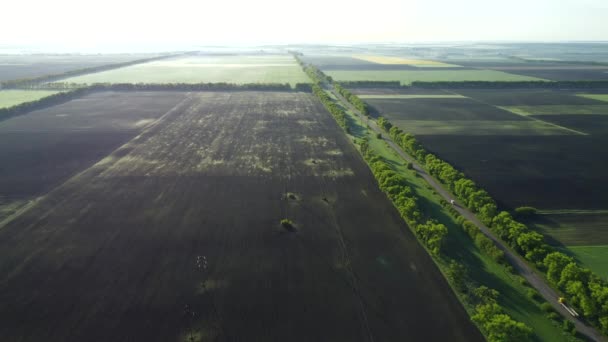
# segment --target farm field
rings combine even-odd
[[[423,340],[477,341],[483,340],[429,256],[418,243],[375,182],[365,163],[323,107],[309,94],[290,92],[210,92],[189,94],[179,107],[92,167],[70,179],[0,230],[0,320],[0,340],[41,341],[85,340],[90,341],[163,341],[186,340],[191,334],[202,340],[293,341],[364,341],[370,336],[379,341],[414,339]],[[285,217],[293,221],[295,229],[284,230],[278,222]],[[205,256],[209,267],[197,269],[197,258]],[[195,316],[183,314],[186,304]]]
[[[53,74],[59,74],[67,71],[118,63],[147,58],[155,57],[158,54],[93,54],[89,55],[71,54],[13,54],[9,55],[0,55],[0,81],[38,77]]]
[[[399,81],[403,85],[408,85],[415,81],[425,81],[429,82],[444,81],[538,81],[544,79],[532,77],[512,74],[499,71],[489,70],[443,70],[379,70],[375,71],[369,70],[327,70],[326,74],[334,79],[338,81]]]
[[[62,81],[69,82],[90,84],[95,83],[214,83],[221,82],[242,84],[247,83],[289,83],[293,86],[297,83],[310,83],[308,78],[290,55],[283,55],[205,55],[182,57],[146,63],[107,71],[68,78]]]
[[[577,259],[590,268],[597,274],[604,278],[604,279],[608,279],[608,263],[605,261],[608,260],[608,245],[595,245],[591,246],[572,246],[568,247],[568,251]]]
[[[430,60],[419,59],[411,58],[407,58],[392,56],[368,55],[354,55],[353,57],[356,59],[367,61],[378,64],[399,65],[409,65],[417,67],[441,68],[444,67],[458,67],[458,65],[448,64],[436,61]]]
[[[380,95],[360,95],[372,108],[372,112],[387,118],[392,122],[413,134],[426,135],[463,135],[558,135],[586,134],[548,122],[525,117],[457,94],[407,95],[400,94]]]
[[[0,224],[6,217],[15,212],[31,200],[46,193],[76,173],[87,168],[135,136],[180,102],[184,98],[184,94],[159,92],[151,93],[119,93],[106,92],[96,93],[55,106],[31,112],[27,114],[0,121],[0,159],[2,163],[0,170]]]
[[[539,341],[566,341],[567,339],[562,333],[560,327],[556,327],[541,309],[535,301],[527,296],[527,287],[521,284],[517,278],[479,250],[453,217],[440,204],[440,196],[432,190],[422,178],[413,175],[402,158],[395,153],[383,140],[366,130],[366,124],[359,117],[348,111],[352,138],[363,139],[368,139],[370,148],[387,161],[395,171],[405,178],[418,197],[422,210],[448,227],[448,234],[442,250],[445,255],[460,261],[466,266],[471,277],[482,284],[500,292],[499,302],[510,316],[534,328],[532,340]],[[441,266],[446,267],[445,260]]]
[[[0,90],[0,108],[5,108],[10,107],[26,102],[34,101],[44,97],[58,93],[58,91],[36,90]]]
[[[447,98],[435,93],[426,98],[421,94],[401,95],[388,92],[383,99],[380,89],[364,100],[372,106],[374,114],[387,117],[391,122],[412,133],[431,151],[463,171],[488,191],[506,209],[530,204],[544,212],[530,224],[546,236],[549,242],[560,247],[573,248],[572,253],[580,246],[608,245],[607,216],[600,211],[608,208],[608,185],[604,180],[608,168],[605,147],[608,143],[608,118],[605,103],[600,101],[602,94],[583,96],[571,91],[529,90],[459,90],[454,93],[468,98]],[[591,248],[581,253],[580,261],[595,270],[602,256],[600,248]],[[508,116],[519,116],[519,122]]]

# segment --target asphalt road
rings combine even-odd
[[[505,253],[505,257],[518,273],[527,280],[532,287],[538,291],[543,298],[553,306],[553,308],[565,318],[574,323],[577,330],[588,338],[594,341],[607,341],[607,339],[594,328],[586,324],[582,321],[574,317],[558,302],[559,294],[552,288],[547,283],[524,259],[511,249],[501,240],[494,236],[487,226],[480,222],[473,213],[456,201],[454,208],[465,218],[473,223]],[[325,85],[326,89],[331,91],[340,101],[343,105],[365,121],[368,121],[369,126],[374,132],[382,134],[383,138],[388,144],[393,149],[405,160],[412,163],[413,167],[420,175],[424,179],[448,202],[456,197],[452,194],[422,168],[422,167],[417,161],[404,151],[393,141],[391,137],[378,126],[374,120],[365,120],[365,116],[353,106],[330,85]]]

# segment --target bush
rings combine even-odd
[[[533,207],[527,206],[523,206],[515,209],[514,216],[521,219],[530,218],[537,214],[537,209]]]
[[[566,319],[564,319],[562,326],[563,330],[567,332],[571,332],[574,328],[575,331],[575,328],[574,323]]]
[[[382,134],[381,133],[377,133],[376,136],[377,139],[382,139]]]
[[[295,226],[293,222],[291,220],[287,219],[283,219],[280,221],[280,225],[285,229],[291,232],[294,232],[295,230]]]
[[[556,321],[561,317],[558,313],[554,312],[551,312],[549,313],[545,316],[551,320]]]

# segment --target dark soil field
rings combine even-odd
[[[456,166],[489,191],[494,198],[504,205],[510,208],[523,205],[531,205],[539,208],[554,209],[574,208],[599,209],[608,208],[608,184],[605,180],[605,176],[608,172],[608,160],[605,147],[608,143],[606,136],[447,136],[435,135],[418,137],[427,148]]]
[[[152,57],[155,55],[131,54],[85,55],[37,55],[0,55],[0,81],[4,81],[17,79],[38,77],[53,74],[63,73],[67,71],[116,63],[126,62],[139,59]]]
[[[0,341],[184,341],[190,336],[200,341],[382,341],[416,340],[435,341],[477,341],[482,339],[437,268],[378,187],[363,160],[321,105],[310,94],[259,92],[191,94],[176,110],[98,163],[63,184],[0,230]],[[285,218],[294,222],[284,228],[278,223]]]
[[[559,114],[555,115],[537,115],[530,116],[542,120],[590,134],[595,135],[608,135],[608,115],[592,114],[587,114],[583,115],[579,114]]]
[[[463,98],[429,98],[427,99],[421,98],[415,99],[365,99],[365,101],[373,107],[372,111],[389,119],[400,120],[480,120],[503,121],[516,121],[527,120],[526,118],[511,113],[492,106],[477,102],[471,99]]]
[[[181,93],[115,93],[108,92],[94,94],[56,106],[36,111],[0,122],[0,210],[0,221],[31,199],[44,194],[60,184],[76,173],[89,167],[135,136],[180,102],[185,96]]]

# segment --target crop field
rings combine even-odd
[[[538,81],[543,79],[533,77],[511,74],[499,71],[489,70],[443,70],[378,70],[374,71],[370,70],[326,70],[326,74],[338,81],[398,81],[404,85],[408,85],[415,81],[426,81],[430,82],[441,81]]]
[[[601,276],[605,279],[608,279],[608,263],[605,261],[608,260],[608,245],[595,245],[591,246],[572,246],[568,247],[568,251],[578,260],[589,267],[597,274]]]
[[[371,148],[405,178],[419,198],[421,209],[448,227],[448,234],[442,250],[445,255],[460,261],[466,266],[470,275],[484,285],[497,290],[500,294],[499,301],[509,315],[522,322],[534,328],[532,341],[564,341],[568,340],[560,333],[561,328],[554,326],[535,302],[527,294],[527,288],[518,281],[517,277],[508,272],[501,266],[478,249],[456,221],[439,203],[440,197],[422,178],[414,176],[408,169],[403,159],[399,156],[388,146],[383,138],[379,138],[365,129],[366,123],[351,112],[347,112],[351,118],[351,133],[353,138],[360,139],[366,137]]]
[[[449,67],[458,67],[458,65],[448,64],[436,61],[430,60],[418,59],[406,58],[391,56],[365,55],[356,55],[352,57],[357,59],[379,64],[400,65],[409,65],[417,67],[430,67],[434,68]]]
[[[335,122],[312,95],[293,92],[191,92],[180,104],[136,137],[82,173],[68,180],[0,230],[0,340],[41,341],[85,340],[90,341],[184,341],[193,336],[196,340],[299,341],[362,341],[371,338],[378,341],[421,340],[475,341],[483,340],[437,268],[377,186],[367,166]],[[294,222],[285,229],[279,223],[285,218]],[[204,256],[206,267],[196,267]]]
[[[293,86],[297,83],[310,83],[308,78],[290,55],[268,55],[260,56],[232,55],[218,56],[214,55],[206,56],[196,56],[182,57],[140,64],[122,68],[65,79],[65,82],[83,83],[87,84],[98,83],[210,83],[222,82],[243,84],[248,83],[289,83]]]
[[[66,54],[47,55],[39,54],[31,55],[0,55],[0,81],[3,81],[43,76],[51,74],[59,74],[67,71],[99,66],[109,64],[126,62],[134,60],[154,57],[157,55],[147,54],[96,54],[92,55]]]
[[[549,210],[542,211],[531,221],[539,231],[550,237],[553,243],[557,245],[572,247],[573,246],[608,245],[608,234],[605,233],[608,229],[608,211],[604,210]]]
[[[505,110],[456,94],[372,94],[370,95],[360,95],[371,107],[373,113],[384,116],[394,123],[413,134],[424,135],[463,135],[557,135],[586,134],[556,124],[515,114]]]
[[[4,218],[14,213],[31,200],[51,190],[76,173],[87,168],[136,135],[178,103],[184,96],[178,93],[115,93],[107,92],[94,94],[56,106],[31,112],[26,115],[14,117],[0,122],[0,159],[2,163],[0,170],[0,226]]]
[[[0,108],[4,108],[14,106],[26,102],[34,101],[47,96],[58,93],[58,91],[36,90],[0,90]]]
[[[608,144],[608,117],[605,113],[605,102],[601,102],[602,94],[581,95],[571,91],[557,90],[458,90],[457,94],[467,98],[445,98],[436,92],[424,99],[423,89],[408,92],[378,89],[374,90],[358,90],[359,94],[372,106],[372,114],[385,116],[394,124],[415,135],[431,151],[463,171],[488,191],[505,209],[528,205],[542,209],[544,213],[530,223],[545,235],[550,243],[561,247],[607,245],[608,241],[608,217],[600,211],[608,208],[608,184],[604,181],[608,170],[608,156],[605,148]],[[598,267],[591,254],[602,249],[591,249],[579,259],[589,267]],[[594,213],[580,212],[591,209]]]

